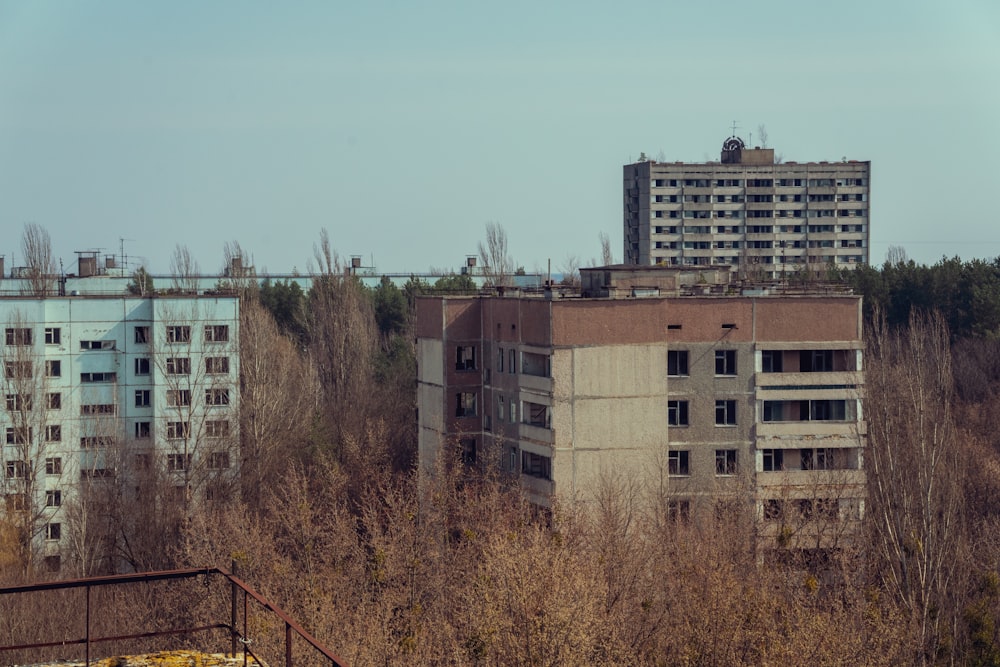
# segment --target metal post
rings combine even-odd
[[[231,655],[235,660],[237,647],[237,588],[235,582],[230,579],[231,595],[231,612],[230,623],[231,645]],[[234,558],[231,562],[231,576],[236,576],[236,562]]]
[[[90,628],[91,588],[88,584],[85,589],[86,593],[85,614],[85,663],[86,667],[90,666]]]
[[[248,620],[248,594],[245,589],[243,592],[243,640],[244,644],[243,651],[243,667],[247,667],[248,661],[248,646],[249,638],[247,632]]]
[[[285,625],[285,667],[293,667],[292,656],[292,629],[290,624],[286,622]]]

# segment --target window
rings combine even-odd
[[[61,409],[61,392],[53,392],[47,394],[46,398],[47,402],[47,408],[51,410],[57,410]]]
[[[524,451],[522,451],[522,474],[543,479],[551,479],[551,459],[545,456]]]
[[[88,449],[108,447],[114,444],[114,438],[111,436],[87,436],[80,439],[81,448]]]
[[[470,466],[475,465],[476,462],[477,446],[475,438],[462,438],[459,443],[460,447],[460,457],[463,464]]]
[[[61,425],[47,425],[45,428],[45,438],[46,442],[57,442],[61,441]]]
[[[166,358],[166,373],[170,375],[189,375],[191,369],[190,358]]]
[[[690,518],[690,501],[685,499],[672,499],[667,501],[667,516],[669,520],[677,522],[687,522]]]
[[[58,345],[61,341],[61,329],[54,327],[47,327],[45,330],[45,343],[48,345]]]
[[[734,426],[737,424],[736,415],[736,400],[724,399],[726,400],[716,400],[716,416],[715,421],[716,425],[725,426]]]
[[[718,376],[735,376],[737,371],[736,360],[736,350],[717,350],[715,354],[715,374]]]
[[[30,328],[6,328],[6,344],[10,346],[26,346],[32,344],[32,332]]]
[[[522,374],[538,377],[550,377],[550,359],[549,355],[525,352],[522,355],[522,360],[521,368]]]
[[[106,383],[115,382],[117,378],[116,372],[93,372],[91,373],[81,373],[81,383]]]
[[[508,368],[508,374],[516,374],[516,355],[517,353],[515,349],[509,349]]]
[[[60,475],[62,472],[62,462],[61,457],[50,457],[45,459],[45,471],[47,475]]]
[[[7,411],[30,411],[32,408],[32,396],[29,394],[7,394],[5,403]]]
[[[116,341],[110,340],[88,340],[86,341],[80,341],[80,350],[116,350]]]
[[[138,344],[148,344],[150,341],[150,326],[134,326],[134,342]]]
[[[169,439],[175,439],[186,438],[189,434],[189,423],[181,421],[171,421],[167,423],[167,432],[166,437]]]
[[[27,442],[31,441],[33,434],[33,429],[29,427],[26,431],[23,427],[18,428],[12,427],[6,427],[6,444],[26,444],[26,440],[25,436],[27,436]]]
[[[229,453],[224,451],[219,451],[217,452],[210,452],[208,458],[208,468],[217,470],[224,469],[228,469],[230,466],[230,460]]]
[[[502,421],[504,418],[504,408],[505,402],[504,398],[502,394],[498,394],[497,399],[497,417],[498,421]]]
[[[5,361],[4,366],[5,377],[9,379],[27,379],[33,376],[32,364],[31,361]]]
[[[517,403],[512,398],[509,403],[509,423],[517,423]]]
[[[229,357],[208,357],[205,359],[206,367],[206,373],[211,375],[228,374],[229,372]]]
[[[455,367],[457,371],[470,371],[476,369],[475,356],[475,346],[463,346],[461,345],[456,347],[456,365]]]
[[[151,402],[151,390],[135,390],[135,407],[149,407]]]
[[[737,472],[737,450],[731,449],[720,449],[715,451],[716,463],[716,475],[723,476],[735,475]]]
[[[688,415],[688,401],[684,400],[668,400],[668,424],[671,426],[689,426]]]
[[[27,462],[20,460],[10,460],[6,462],[6,477],[9,479],[25,479],[29,476],[30,468],[29,464]]]
[[[116,408],[114,404],[85,404],[81,406],[81,415],[101,415],[116,414]]]
[[[476,394],[471,392],[461,392],[456,395],[456,417],[474,417],[476,414]]]
[[[187,389],[183,389],[181,390],[167,390],[167,404],[172,407],[191,406],[191,391]]]
[[[783,372],[783,352],[775,350],[766,350],[762,352],[762,371],[765,373],[778,373]]]
[[[810,449],[800,449],[800,462],[802,470],[828,470],[833,469],[833,450],[829,448]]]
[[[184,326],[172,325],[166,327],[166,337],[168,343],[188,343],[191,339],[191,326]]]
[[[688,350],[668,350],[668,376],[686,376],[689,374],[688,355]]]
[[[217,388],[213,389],[207,389],[205,392],[206,405],[212,406],[229,405],[230,399],[229,389],[223,388]]]
[[[46,507],[57,507],[61,506],[61,490],[46,490]]]
[[[671,476],[687,476],[690,474],[689,469],[689,451],[685,450],[668,451],[668,474]]]
[[[57,360],[47,360],[45,363],[45,373],[46,377],[61,377],[61,361]]]
[[[205,422],[206,437],[217,438],[228,437],[230,433],[230,425],[228,420],[209,420]]]
[[[191,454],[167,454],[167,467],[169,471],[184,471],[190,469],[191,459]]]
[[[45,539],[49,541],[57,541],[61,539],[61,524],[56,522],[50,522],[45,525]]]
[[[768,499],[764,501],[763,513],[766,520],[781,520],[784,516],[784,501],[779,499]]]
[[[229,339],[229,325],[205,325],[204,330],[205,342],[227,342]]]
[[[828,372],[833,371],[833,350],[804,350],[800,352],[800,372]]]
[[[550,428],[550,414],[549,407],[544,405],[525,401],[523,404],[522,416],[525,424],[546,429]]]
[[[763,449],[763,471],[780,471],[784,469],[783,456],[784,450],[778,449]]]
[[[134,369],[135,375],[141,376],[150,374],[150,358],[146,357],[141,357],[134,360]]]
[[[134,437],[137,439],[145,439],[151,437],[151,423],[148,421],[139,421],[134,424]]]
[[[504,369],[504,352],[503,348],[498,348],[497,361],[497,369],[498,373],[502,373]]]

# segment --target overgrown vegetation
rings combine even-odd
[[[627,480],[607,478],[594,507],[557,507],[550,517],[540,517],[507,480],[480,475],[461,464],[458,450],[423,487],[415,479],[414,295],[429,289],[467,288],[465,275],[447,278],[432,287],[413,281],[401,288],[385,280],[373,290],[346,276],[325,239],[320,246],[322,273],[306,291],[295,283],[267,284],[244,295],[241,327],[243,487],[237,498],[205,504],[186,521],[172,521],[166,504],[158,511],[108,502],[102,520],[112,527],[106,547],[151,555],[133,565],[166,568],[237,562],[243,577],[354,665],[414,664],[641,665],[1000,664],[1000,342],[1000,269],[996,263],[945,261],[931,268],[905,263],[860,271],[848,279],[865,294],[871,316],[866,334],[869,507],[865,537],[839,549],[820,565],[762,556],[755,550],[753,512],[733,512],[706,526],[671,517],[663,499],[650,498]],[[27,611],[8,607],[0,617],[0,645],[15,642]],[[65,577],[102,572],[85,564],[122,561],[90,559],[67,565]],[[142,602],[124,597],[113,602],[123,610]],[[8,582],[20,578],[13,566],[3,571]]]

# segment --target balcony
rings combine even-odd
[[[829,487],[843,490],[841,495],[845,497],[863,497],[863,488],[866,481],[865,471],[854,469],[835,469],[833,470],[803,470],[759,471],[756,478],[758,487],[762,489],[782,488],[782,495],[792,498],[797,497],[794,488],[807,489],[810,495],[820,487]],[[799,494],[802,498],[811,496]],[[762,494],[768,496],[775,495],[766,493]]]

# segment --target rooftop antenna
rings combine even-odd
[[[732,126],[732,136],[735,137],[737,128],[738,128],[737,121],[734,120]]]
[[[131,242],[135,240],[131,239],[128,239],[120,237],[119,239],[120,245],[120,256],[122,260],[122,268],[127,270],[128,266],[127,257],[125,254],[124,249],[125,240]]]

